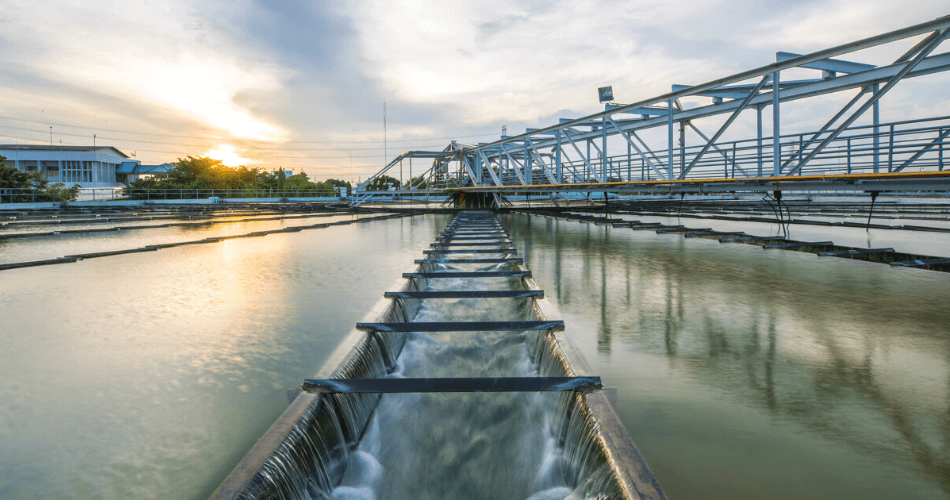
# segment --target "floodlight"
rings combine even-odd
[[[615,99],[614,98],[612,90],[612,86],[602,87],[598,88],[599,98],[600,103],[611,102]]]

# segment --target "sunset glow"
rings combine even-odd
[[[236,167],[247,164],[251,159],[242,156],[237,153],[235,147],[228,145],[224,145],[207,152],[202,156],[221,161],[225,165],[229,167]]]

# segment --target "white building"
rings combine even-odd
[[[106,146],[89,147],[77,146],[11,145],[0,145],[0,155],[8,159],[4,163],[26,172],[38,172],[52,183],[62,182],[68,186],[78,184],[82,187],[117,187],[116,170],[119,165],[130,160],[128,156],[114,147]]]

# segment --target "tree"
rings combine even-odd
[[[352,194],[352,187],[350,183],[342,180],[336,179],[327,179],[324,183],[333,188],[345,187],[348,194]]]
[[[45,189],[48,183],[45,178],[37,172],[23,172],[3,163],[7,159],[0,155],[0,188],[29,189]]]
[[[318,184],[310,181],[309,178],[305,172],[300,173],[286,178],[285,187],[288,189],[307,190],[318,189]]]
[[[38,172],[24,172],[5,164],[6,157],[0,156],[0,189],[12,189],[8,202],[55,201],[74,201],[77,197],[80,186],[76,184],[71,189],[65,189],[65,184],[59,183],[50,185],[48,181]]]
[[[261,170],[257,168],[250,168],[243,166],[232,168],[224,165],[221,161],[205,157],[195,157],[189,156],[184,159],[179,159],[174,168],[168,172],[167,182],[177,188],[237,189],[255,186]]]
[[[278,181],[277,176],[269,173],[262,173],[257,176],[256,182],[256,187],[263,189],[278,189]]]
[[[425,189],[428,187],[428,183],[423,174],[412,178],[406,182],[405,187],[408,189]]]
[[[394,186],[398,189],[401,185],[399,180],[389,176],[381,175],[366,186],[366,190],[371,190],[384,191],[389,190],[390,186]]]
[[[197,195],[196,190],[209,189],[236,189],[255,188],[259,186],[259,180],[263,175],[262,170],[258,168],[250,168],[243,166],[232,168],[224,165],[221,161],[205,157],[195,157],[189,156],[183,159],[180,158],[166,178],[159,178],[139,179],[130,184],[130,188],[137,190],[147,189],[152,190],[184,190],[191,191],[193,195]],[[186,191],[178,194],[187,195]]]

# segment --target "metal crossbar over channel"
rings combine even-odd
[[[305,391],[323,393],[453,393],[480,392],[583,392],[602,388],[600,377],[592,376],[577,377],[501,377],[479,378],[395,378],[373,379],[309,379],[304,381],[302,387]]]
[[[475,258],[433,258],[431,259],[418,259],[414,261],[417,264],[446,264],[451,263],[462,264],[466,263],[473,264],[479,263],[490,264],[523,264],[523,258],[489,258],[485,259]]]
[[[403,292],[386,292],[383,297],[397,299],[418,299],[441,298],[503,298],[508,297],[512,298],[543,297],[543,290],[500,290],[496,291],[480,290],[474,291],[425,291]]]

